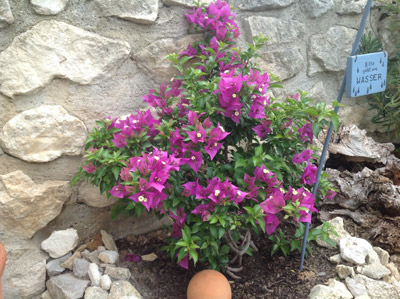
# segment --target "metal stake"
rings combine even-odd
[[[325,141],[318,168],[317,175],[317,181],[313,187],[313,194],[315,198],[317,193],[318,187],[323,166],[324,166],[325,162],[326,155],[330,141],[333,129],[333,125],[331,122]],[[372,0],[368,0],[364,12],[357,34],[353,47],[351,54],[352,57],[356,54],[365,26],[372,4]],[[307,243],[308,235],[310,223],[307,222],[305,225],[305,231],[303,239],[302,250],[301,252],[300,271],[303,271],[304,259]],[[337,99],[337,102],[340,103],[342,99],[344,93],[346,82],[347,71],[346,70],[339,92]],[[340,106],[338,106],[334,109],[337,114]]]

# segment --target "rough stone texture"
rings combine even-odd
[[[79,258],[75,258],[73,262],[73,273],[75,277],[83,279],[87,279],[89,278],[88,273],[88,271],[90,263],[84,259]]]
[[[41,15],[56,15],[64,10],[69,0],[32,0],[30,1],[35,12]]]
[[[84,182],[79,188],[78,195],[78,199],[81,203],[82,202],[91,207],[101,208],[113,205],[117,202],[117,199],[113,197],[107,198],[107,197],[106,193],[100,194],[99,188],[88,183]]]
[[[301,5],[301,8],[308,16],[312,18],[316,18],[321,16],[334,8],[334,0],[302,0],[300,1]]]
[[[354,277],[355,276],[355,272],[353,268],[345,265],[337,265],[336,268],[336,272],[337,272],[340,279],[344,279],[350,276],[350,277]]]
[[[388,52],[389,56],[389,59],[393,59],[397,57],[398,50],[397,45],[399,45],[400,39],[400,38],[399,34],[394,31],[390,31],[386,29],[390,26],[390,24],[387,17],[385,19],[379,22],[378,25],[378,35],[379,39],[382,43],[384,49]]]
[[[138,65],[145,73],[150,75],[154,81],[158,83],[169,82],[173,75],[177,73],[176,69],[172,66],[170,61],[165,57],[169,54],[174,53],[178,53],[186,49],[188,44],[200,40],[200,35],[189,35],[178,39],[164,38],[156,41],[148,45],[138,52],[133,54],[134,59],[137,61]]]
[[[295,40],[303,38],[305,31],[305,26],[304,24],[294,20],[284,20],[277,18],[272,17],[252,16],[247,19],[245,23],[245,27],[251,36],[255,36],[261,34],[268,36],[268,45],[291,42]]]
[[[347,57],[351,52],[354,39],[357,32],[356,30],[348,28],[344,26],[333,26],[325,33],[318,34],[311,37],[309,45],[310,49],[310,55],[312,58],[309,62],[308,72],[310,76],[321,70],[332,71],[343,71],[346,67]]]
[[[61,106],[52,106],[46,105],[25,111],[17,115],[7,122],[0,133],[0,143],[4,151],[25,161],[32,162],[49,162],[63,155],[80,155],[86,138],[86,128],[83,122],[72,116]]]
[[[324,285],[317,285],[312,288],[310,293],[308,297],[308,299],[319,299],[323,298],[328,299],[336,299],[353,298],[351,297],[342,297],[342,292],[340,292],[340,291]]]
[[[126,42],[104,37],[65,23],[52,20],[50,21],[42,21],[29,30],[17,36],[8,48],[0,53],[0,92],[9,97],[13,97],[19,94],[28,94],[47,85],[55,78],[66,78],[80,84],[95,84],[110,76],[117,67],[126,59],[130,52],[130,46]]]
[[[351,0],[342,0],[341,6],[337,12],[339,14],[345,15],[348,14],[359,14],[363,12],[368,0],[355,0],[357,1]]]
[[[61,267],[71,270],[73,270],[73,263],[75,259],[77,259],[81,258],[81,252],[77,251],[69,258],[69,259],[62,264],[61,263]]]
[[[362,265],[365,264],[365,259],[369,252],[372,248],[371,244],[366,240],[354,237],[347,237],[340,240],[340,247],[341,257],[347,261],[351,262],[358,265]]]
[[[96,265],[100,266],[101,263],[99,259],[98,258],[98,251],[96,250],[89,252],[88,250],[84,250],[82,253],[82,256],[86,259],[90,261],[91,263],[95,263]]]
[[[327,282],[329,283],[328,286],[329,287],[333,289],[339,294],[341,299],[352,299],[353,297],[352,295],[346,287],[346,285],[345,284],[334,279],[331,279]]]
[[[338,246],[340,242],[340,240],[346,237],[349,237],[350,235],[345,229],[343,219],[340,217],[335,217],[335,218],[328,221],[327,222],[333,226],[338,235],[332,234],[329,235],[330,239]],[[318,245],[328,248],[332,248],[332,246],[327,243],[326,242],[319,239],[316,240],[316,241]],[[322,229],[322,225],[317,227],[318,229]]]
[[[65,262],[66,260],[72,256],[72,254],[70,253],[58,259],[51,260],[46,264],[46,268],[48,276],[52,276],[60,274],[65,271],[65,268],[61,267],[61,264]]]
[[[332,256],[329,258],[330,262],[337,264],[339,264],[342,260],[341,256],[339,255],[341,254],[337,254],[333,256]]]
[[[129,269],[120,267],[111,266],[107,266],[105,272],[103,273],[109,275],[112,279],[117,280],[129,280],[131,276],[131,273]]]
[[[110,234],[103,230],[100,231],[101,234],[103,243],[106,249],[113,251],[118,252],[118,249],[111,234]]]
[[[182,6],[190,8],[195,7],[192,0],[162,0],[163,3],[168,6]],[[208,4],[214,1],[210,0],[201,0],[200,3],[203,4]]]
[[[41,294],[40,299],[53,299],[48,291],[46,290],[45,292]]]
[[[67,253],[72,250],[77,246],[79,238],[76,230],[70,227],[69,229],[57,231],[54,231],[49,238],[48,238],[41,243],[41,247],[44,251],[48,252],[51,257],[56,258],[63,256]]]
[[[380,258],[379,257],[376,251],[374,250],[370,250],[366,258],[366,263],[369,264],[381,264]]]
[[[364,284],[361,282],[352,278],[348,277],[347,277],[345,281],[348,288],[354,297],[356,297],[366,295],[368,294],[367,290]]]
[[[101,288],[107,291],[111,288],[112,281],[109,275],[103,275],[100,280],[100,284]]]
[[[302,70],[304,66],[304,58],[299,48],[291,47],[289,48],[284,48],[279,50],[273,51],[269,51],[266,53],[261,54],[260,69],[269,73],[271,73],[279,77],[279,79],[284,80],[291,78],[298,74]]]
[[[363,275],[358,274],[355,278],[356,281],[364,285],[367,290],[368,294],[371,298],[372,299],[381,299],[396,298],[400,298],[400,292],[395,286],[390,284],[383,281],[380,281],[369,278]]]
[[[146,261],[151,262],[155,261],[158,257],[155,253],[149,253],[151,254],[142,255],[141,258],[142,261]]]
[[[0,231],[8,231],[13,233],[19,238],[30,238],[40,229],[44,227],[60,213],[64,203],[70,196],[70,189],[68,181],[46,181],[41,184],[37,184],[21,171],[19,170],[8,174],[0,176]]]
[[[360,267],[362,266],[357,267],[357,272],[373,279],[379,280],[391,274],[390,270],[384,266],[380,264],[371,264]]]
[[[67,274],[63,274],[56,276],[51,277],[46,283],[46,287],[50,294],[53,298],[62,299],[68,299],[79,298],[83,297],[85,290],[89,284],[89,280],[83,280],[75,278],[72,274],[68,273]]]
[[[399,271],[397,267],[394,263],[389,263],[385,266],[391,271],[391,275],[394,276],[392,277],[398,281],[400,281],[400,276]]]
[[[108,299],[115,299],[124,298],[124,296],[128,297],[131,299],[143,299],[143,298],[140,294],[128,281],[122,281],[115,281],[113,282],[111,287],[110,292]]]
[[[98,265],[94,263],[91,263],[88,268],[88,273],[91,283],[92,286],[100,286],[100,281],[102,274],[100,273]]]
[[[380,263],[385,266],[389,263],[389,257],[390,259],[389,253],[385,250],[379,247],[373,247],[373,249],[377,254],[380,260]]]
[[[110,264],[115,264],[118,260],[119,256],[118,252],[109,250],[105,250],[107,251],[100,252],[98,256],[98,257],[102,262]]]
[[[293,0],[244,0],[246,1],[240,0],[233,0],[232,2],[233,6],[245,11],[260,11],[269,9],[273,9],[286,7],[290,5],[295,1]]]
[[[8,0],[0,0],[0,29],[6,27],[10,24],[14,23],[14,19]]]
[[[116,17],[141,24],[154,24],[157,18],[158,14],[158,0],[148,0],[144,1],[140,0],[119,0],[117,4],[111,0],[95,0],[95,2],[101,10],[104,16],[112,16]]]
[[[95,287],[89,287],[86,289],[84,299],[107,299],[108,297],[108,292],[99,287],[93,286]]]

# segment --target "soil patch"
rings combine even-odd
[[[336,276],[335,266],[328,261],[329,257],[338,253],[337,250],[321,248],[312,242],[313,255],[307,257],[303,271],[299,272],[300,254],[294,253],[287,257],[277,254],[271,257],[270,253],[272,244],[265,235],[253,238],[260,252],[254,252],[253,256],[244,256],[244,270],[239,273],[241,280],[235,280],[228,278],[231,283],[233,298],[243,299],[252,298],[265,298],[306,299],[310,292],[311,288],[318,284],[322,284]],[[186,289],[189,282],[195,273],[203,269],[200,265],[194,269],[185,270],[169,259],[160,248],[166,244],[162,241],[168,236],[166,232],[161,230],[144,235],[138,236],[129,236],[116,242],[121,254],[120,260],[123,267],[128,267],[131,271],[132,275],[131,279],[134,285],[145,299],[149,298],[160,299],[182,299],[186,298]],[[135,262],[125,260],[126,256],[143,255],[153,253],[159,257],[154,261],[150,262],[142,261]]]

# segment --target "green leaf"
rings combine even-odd
[[[116,181],[118,181],[119,176],[121,168],[116,166],[115,166],[113,167],[112,168],[112,172],[114,175]]]
[[[187,254],[187,249],[186,247],[182,247],[179,251],[178,256],[178,264]]]
[[[214,226],[210,226],[209,228],[212,236],[215,238],[219,237],[218,236],[217,232],[217,228]]]
[[[235,164],[235,169],[241,167],[243,167],[247,165],[247,161],[243,159],[240,159],[236,161]]]
[[[198,259],[198,254],[196,250],[192,248],[189,249],[189,254],[190,256],[193,260],[194,264],[196,264]]]

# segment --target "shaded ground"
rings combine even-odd
[[[300,254],[293,254],[285,258],[280,254],[270,257],[271,243],[265,236],[254,239],[260,251],[252,256],[245,256],[244,261],[245,268],[239,275],[243,278],[238,281],[231,280],[233,298],[241,299],[252,298],[265,298],[306,299],[312,287],[318,284],[325,283],[328,279],[336,277],[335,266],[328,261],[328,257],[337,254],[336,250],[325,249],[313,244],[313,255],[307,258],[303,272],[299,272]],[[185,270],[166,257],[160,249],[164,245],[163,240],[167,234],[161,230],[137,237],[133,236],[117,241],[117,245],[121,253],[121,262],[127,254],[145,255],[154,252],[159,258],[152,262],[141,261],[137,262],[123,261],[122,265],[130,268],[132,275],[131,279],[134,285],[145,299],[165,299],[169,298],[180,299],[186,298],[186,288],[191,278],[200,268]]]

